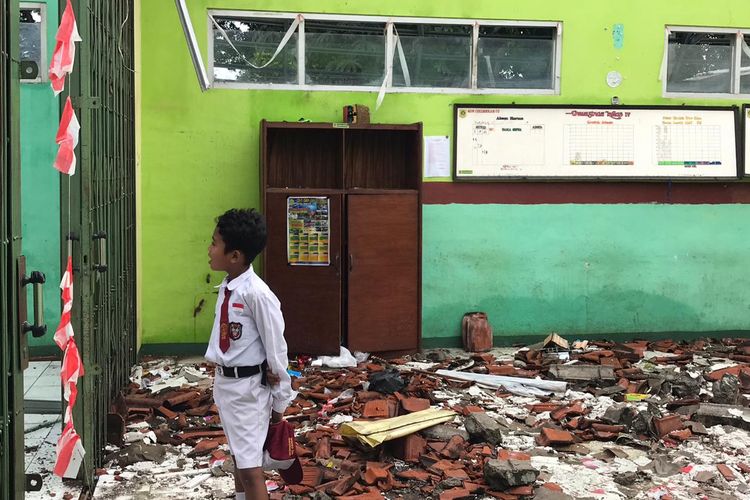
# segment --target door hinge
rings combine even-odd
[[[78,96],[76,97],[71,97],[71,102],[74,108],[79,109],[99,109],[101,106],[101,98],[94,96]]]

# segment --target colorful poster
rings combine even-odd
[[[329,241],[330,237],[330,226],[329,199],[325,197],[287,197],[287,231],[288,263],[292,265],[320,265],[325,266],[330,265]]]

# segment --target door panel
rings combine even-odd
[[[0,500],[23,498],[24,482],[23,381],[21,365],[21,333],[18,310],[20,294],[17,278],[20,264],[21,230],[20,219],[20,173],[19,150],[18,42],[18,2],[14,0],[0,0]]]
[[[329,240],[330,266],[318,266],[290,265],[288,261],[287,232],[287,193],[267,193],[265,211],[268,228],[268,241],[264,256],[265,280],[281,302],[286,326],[285,335],[290,353],[327,354],[338,354],[341,338],[341,316],[342,282],[340,269],[342,213],[342,194],[326,195],[329,199],[330,235]],[[321,196],[312,191],[303,196]]]
[[[364,194],[347,196],[348,260],[348,287],[347,300],[348,345],[351,350],[371,352],[417,349],[419,344],[419,207],[417,194]]]

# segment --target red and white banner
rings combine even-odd
[[[49,77],[54,94],[57,95],[63,90],[65,82],[66,75],[72,72],[75,58],[75,42],[81,41],[73,9],[71,4],[71,0],[67,0],[66,6],[63,13],[56,37],[56,44],[49,67]]]
[[[85,453],[80,437],[77,433],[71,420],[65,427],[57,444],[57,461],[53,470],[54,474],[60,477],[67,478],[75,478],[82,463]]]
[[[85,451],[74,428],[72,411],[78,395],[77,384],[79,377],[84,376],[84,367],[75,340],[71,322],[71,314],[73,299],[73,282],[72,257],[68,256],[66,270],[61,281],[60,287],[62,291],[63,309],[60,323],[55,334],[54,339],[58,346],[65,351],[61,367],[61,381],[63,389],[63,396],[67,404],[64,416],[65,428],[58,441],[57,450],[57,460],[53,472],[60,477],[73,478],[77,476]]]
[[[73,279],[72,258],[69,254],[65,271],[60,284],[63,307],[60,322],[54,336],[54,341],[64,353],[61,369],[61,380],[64,398],[67,403],[64,416],[64,429],[57,443],[57,458],[53,471],[55,475],[65,478],[76,478],[85,454],[80,437],[75,430],[73,419],[73,411],[78,393],[77,385],[79,377],[84,375],[83,363],[75,341],[71,320],[71,315],[73,304]],[[71,0],[67,0],[56,37],[56,44],[49,69],[49,76],[55,97],[64,89],[66,75],[72,73],[75,57],[75,42],[81,41],[78,31]],[[54,163],[54,168],[61,172],[70,176],[75,175],[76,163],[75,149],[79,139],[80,126],[69,96],[65,102],[55,141],[59,147]]]
[[[73,284],[72,261],[72,257],[68,256],[66,269],[63,275],[60,285],[63,304],[63,309],[59,325],[54,335],[54,340],[60,349],[64,351],[69,339],[74,335],[71,323],[71,316],[73,297]]]
[[[54,168],[64,174],[71,175],[75,175],[76,162],[75,149],[79,139],[80,125],[73,109],[70,97],[67,97],[63,110],[60,123],[56,137],[56,142],[59,146],[58,152],[54,162]]]

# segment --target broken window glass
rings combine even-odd
[[[264,67],[272,58],[284,36],[292,24],[293,19],[274,19],[215,17],[216,24],[213,24],[213,75],[215,81],[243,83],[270,84],[293,84],[298,82],[297,42],[298,35],[296,31],[273,61]]]
[[[19,39],[20,47],[20,77],[22,81],[41,81],[42,69],[44,68],[43,59],[43,36],[44,22],[42,9],[38,7],[31,8],[21,7],[20,12]]]
[[[668,44],[667,87],[667,92],[716,93],[730,93],[732,86],[733,41],[736,35],[732,33],[714,33],[674,31],[669,34]]]
[[[477,84],[478,88],[541,89],[554,89],[554,73],[556,27],[499,26],[480,26],[477,50]]]

